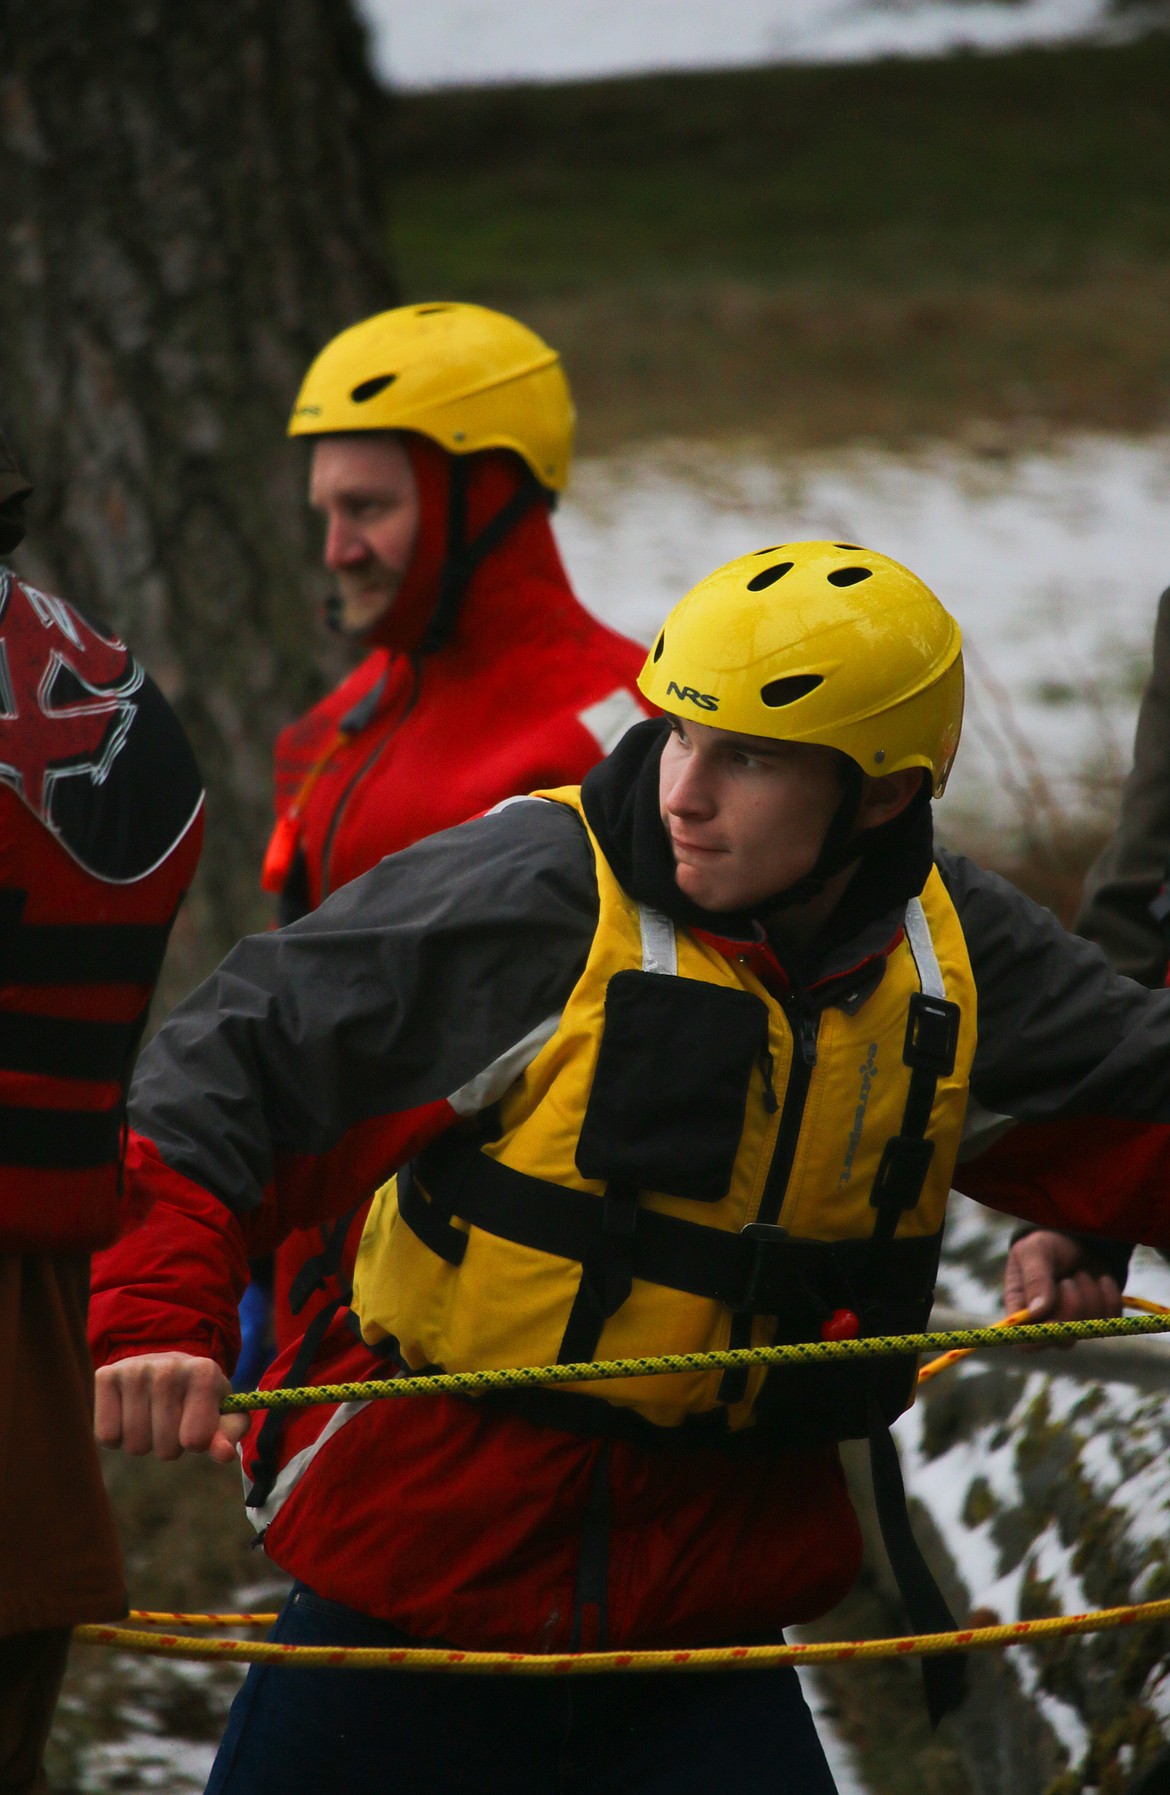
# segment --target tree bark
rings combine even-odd
[[[378,171],[384,101],[366,70],[364,38],[346,0],[0,0],[0,408],[37,488],[21,567],[26,574],[117,627],[163,687],[186,725],[209,786],[209,841],[185,933],[188,974],[204,968],[242,932],[267,920],[256,875],[269,827],[269,755],[276,730],[314,698],[337,669],[313,616],[322,582],[304,498],[305,449],[285,442],[284,427],[301,375],[315,351],[344,325],[394,302]]]

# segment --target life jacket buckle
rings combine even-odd
[[[870,1196],[870,1203],[875,1209],[901,1212],[914,1208],[920,1199],[934,1154],[935,1143],[929,1139],[898,1135],[886,1142]]]
[[[961,1012],[958,1005],[946,999],[920,992],[911,996],[903,1054],[904,1063],[914,1071],[920,1071],[936,1078],[949,1077],[954,1071],[958,1043]]]
[[[770,1287],[772,1267],[790,1237],[785,1229],[775,1225],[756,1222],[741,1228],[740,1238],[752,1249],[739,1299],[731,1307],[736,1314],[776,1313],[778,1306]]]

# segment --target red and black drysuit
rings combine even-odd
[[[279,736],[275,750],[276,826],[266,866],[266,887],[279,892],[281,922],[292,921],[390,854],[536,787],[577,782],[647,710],[634,685],[645,651],[589,615],[571,590],[549,522],[549,497],[516,457],[502,450],[452,458],[423,436],[403,432],[419,491],[419,532],[412,560],[389,612],[366,637],[372,651],[341,685]],[[289,1313],[289,1292],[300,1266],[326,1249],[318,1231],[286,1245],[277,1262],[276,1338],[285,1345],[320,1306],[324,1296],[294,1292],[299,1321]],[[360,1215],[349,1230],[349,1261],[360,1233]]]
[[[470,1086],[561,1009],[579,976],[598,920],[593,852],[576,816],[557,804],[521,801],[392,857],[289,930],[244,942],[170,1020],[144,1057],[134,1094],[133,1185],[156,1202],[146,1226],[102,1257],[91,1316],[100,1361],[171,1347],[233,1363],[236,1298],[249,1254],[296,1226],[336,1213],[449,1127]],[[662,1452],[646,1433],[604,1439],[554,1392],[523,1407],[439,1397],[300,1411],[282,1433],[276,1485],[257,1514],[269,1556],[326,1598],[393,1622],[411,1636],[473,1647],[554,1651],[591,1635],[577,1599],[582,1537],[600,1453],[608,1453],[609,1516],[603,1597],[613,1646],[697,1644],[768,1635],[829,1608],[854,1580],[861,1546],[834,1445],[792,1450],[765,1434],[748,1457],[711,1443]],[[1150,993],[1116,976],[1096,948],[1068,936],[1048,913],[959,855],[934,856],[963,925],[978,994],[978,1036],[961,1189],[1001,1209],[1158,1244],[1170,1238],[1170,994]],[[643,724],[583,784],[586,815],[625,890],[749,963],[809,1017],[872,991],[932,861],[929,808],[921,804],[879,834],[827,930],[799,965],[786,964],[757,919],[697,913],[675,886],[657,809],[657,765],[666,726]],[[388,1371],[339,1316],[315,1356],[308,1381],[358,1380]],[[255,1432],[243,1457],[255,1469]]]
[[[92,1436],[92,1370],[86,1340],[89,1252],[109,1242],[133,1213],[124,1197],[121,1167],[126,1089],[176,909],[196,867],[202,833],[202,795],[194,759],[173,713],[122,643],[60,600],[41,593],[0,565],[0,1785],[31,1787],[73,1624],[117,1618],[126,1609],[121,1557]]]

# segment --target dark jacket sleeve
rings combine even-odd
[[[523,1066],[526,1041],[547,1038],[583,965],[596,927],[597,893],[591,848],[576,815],[555,803],[520,800],[487,817],[425,840],[388,859],[287,930],[246,939],[169,1019],[142,1057],[131,1097],[133,1201],[147,1220],[95,1262],[90,1339],[98,1360],[165,1348],[206,1351],[227,1366],[234,1345],[234,1308],[247,1251],[267,1250],[291,1229],[346,1212],[363,1200],[426,1140],[492,1098],[493,1067]]]
[[[958,1189],[1025,1219],[1158,1246],[1170,1243],[1170,990],[1151,991],[1115,973],[1099,947],[1068,934],[1053,917],[1006,882],[959,856],[942,853],[938,866],[961,917],[977,989],[978,1033],[965,1140],[955,1181]]]
[[[596,884],[587,837],[573,813],[555,804],[521,800],[485,818],[432,837],[386,860],[290,928],[246,939],[172,1016],[142,1058],[132,1091],[131,1121],[172,1168],[191,1178],[242,1216],[257,1205],[279,1155],[326,1155],[351,1129],[451,1097],[551,1015],[558,1015],[588,953],[597,915]]]
[[[1159,601],[1153,644],[1153,664],[1139,710],[1132,769],[1124,786],[1117,830],[1087,875],[1081,908],[1074,926],[1078,933],[1097,943],[1120,971],[1146,985],[1162,985],[1167,970],[1167,940],[1162,926],[1151,916],[1149,906],[1165,882],[1170,864],[1170,588]]]

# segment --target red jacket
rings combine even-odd
[[[543,501],[534,504],[474,572],[459,602],[452,634],[439,650],[422,654],[418,646],[434,610],[447,551],[450,459],[424,438],[406,437],[420,491],[420,532],[412,562],[389,616],[372,632],[378,644],[343,683],[278,737],[275,755],[275,798],[283,861],[294,844],[299,848],[284,882],[281,920],[290,921],[397,850],[491,808],[504,798],[543,786],[576,783],[646,711],[634,685],[646,651],[593,618],[575,598],[559,555]],[[472,540],[512,498],[520,484],[519,461],[503,452],[475,456],[468,465],[468,529]],[[319,1230],[287,1242],[277,1260],[276,1327],[280,1346],[295,1338],[324,1298],[311,1297],[292,1319],[288,1290],[300,1266],[323,1247]],[[348,1256],[355,1250],[364,1209],[351,1225]]]
[[[481,813],[506,797],[544,785],[577,782],[647,710],[635,687],[646,650],[604,626],[581,606],[569,584],[543,503],[535,504],[475,571],[459,603],[451,638],[435,652],[419,652],[417,641],[435,605],[444,560],[449,459],[423,438],[406,438],[420,488],[420,535],[410,569],[388,617],[371,634],[372,652],[340,686],[279,736],[274,754],[277,819],[288,815],[311,772],[333,745],[333,750],[300,807],[298,834],[305,876],[303,911],[410,843]],[[518,462],[501,452],[474,457],[468,498],[469,528],[473,538],[516,491]]]

